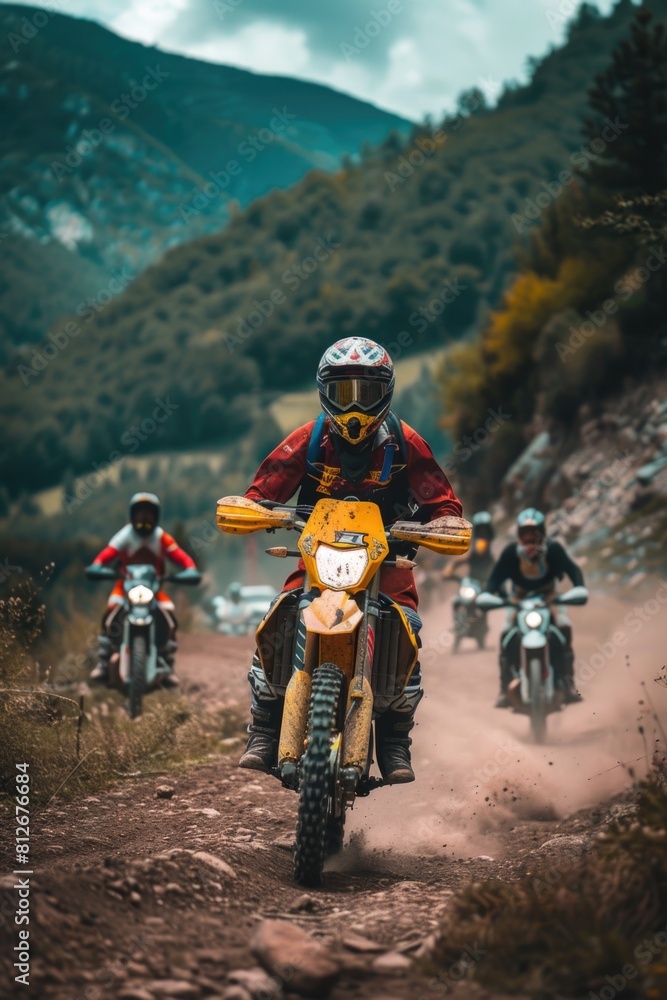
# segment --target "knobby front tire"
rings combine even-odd
[[[542,676],[543,670],[541,661],[535,658],[530,661],[530,684],[531,706],[531,727],[535,741],[539,744],[544,743],[546,735],[546,707],[544,693],[544,686]]]
[[[335,734],[339,702],[344,679],[342,671],[334,663],[325,663],[314,671],[309,712],[308,744],[300,763],[299,774],[299,800],[295,860],[295,879],[300,885],[317,886],[321,884],[323,865],[334,844],[338,846],[342,843],[342,823],[338,823],[332,816],[330,761],[332,738]]]
[[[147,651],[147,644],[146,637],[142,635],[132,637],[130,649],[130,671],[128,701],[129,715],[133,719],[142,714],[142,702],[146,673]]]

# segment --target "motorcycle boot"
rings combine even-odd
[[[89,676],[90,683],[104,685],[108,684],[109,678],[109,663],[114,649],[112,641],[108,635],[102,633],[98,636],[97,663]]]
[[[239,761],[238,767],[257,770],[268,774],[277,763],[278,742],[282,717],[283,700],[277,698],[273,700],[259,700],[254,695],[251,710],[252,721],[248,728],[249,736],[245,751]]]
[[[284,703],[284,699],[277,697],[266,681],[257,653],[255,653],[248,677],[252,693],[251,717],[252,721],[248,728],[249,736],[244,754],[239,761],[239,767],[270,773],[272,767],[277,764],[278,746]]]
[[[554,669],[556,688],[562,693],[565,704],[577,703],[583,700],[576,688],[574,677],[574,651],[572,645],[572,628],[568,621],[557,621],[556,630],[551,634],[550,649]]]
[[[173,688],[180,686],[180,682],[174,671],[174,667],[175,655],[178,648],[178,644],[175,639],[171,638],[166,641],[165,645],[158,650],[158,655],[169,669],[169,673],[163,678],[162,682],[163,686]]]
[[[376,719],[375,728],[377,762],[384,780],[388,784],[410,783],[416,779],[412,766],[410,748],[412,741],[409,734],[414,727],[414,718],[417,705],[423,696],[423,692],[418,685],[408,685],[400,699],[396,701]],[[413,675],[413,680],[421,677],[418,664]]]
[[[501,655],[499,660],[500,672],[500,690],[497,698],[494,707],[499,708],[506,708],[510,707],[507,695],[507,690],[512,677],[511,667],[507,656]]]
[[[564,700],[566,704],[570,704],[583,701],[583,697],[576,688],[576,683],[574,677],[574,651],[571,646],[567,646],[564,652],[564,681],[563,688]]]

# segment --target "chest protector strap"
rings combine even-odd
[[[380,475],[379,483],[383,484],[389,481],[394,458],[396,453],[405,461],[407,457],[407,447],[400,419],[390,410],[385,422],[390,433],[396,440],[386,444],[382,469]],[[316,475],[316,469],[315,464],[318,460],[320,453],[326,420],[326,416],[323,412],[317,419],[312,430],[306,457],[307,471],[312,475]]]

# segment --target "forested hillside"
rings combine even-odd
[[[640,7],[629,30],[589,89],[589,108],[583,124],[585,138],[596,153],[576,183],[562,185],[561,193],[548,200],[519,259],[519,270],[499,309],[491,314],[479,338],[452,351],[442,378],[448,425],[455,440],[464,439],[484,424],[489,407],[503,406],[511,417],[461,469],[463,485],[470,499],[483,504],[497,496],[503,475],[526,446],[551,456],[552,465],[565,460],[604,411],[604,400],[623,389],[628,392],[664,371],[667,358],[667,38],[664,3]],[[563,485],[558,474],[549,473],[540,484],[532,484],[533,500],[552,508]],[[655,446],[654,459],[667,464],[667,434],[649,424],[638,444]],[[617,123],[618,137],[605,141],[613,132],[608,123]],[[523,472],[533,464],[528,450]],[[632,432],[628,432],[626,443],[633,444]],[[653,17],[649,6],[664,19]],[[640,502],[652,499],[646,492]]]
[[[1,410],[8,430],[0,457],[0,473],[11,489],[46,486],[114,455],[229,441],[250,433],[261,450],[272,436],[263,408],[271,394],[305,383],[323,347],[337,336],[364,332],[383,342],[396,356],[474,333],[516,272],[515,246],[536,227],[565,170],[576,188],[575,172],[594,162],[600,144],[612,146],[624,130],[600,120],[597,132],[583,139],[581,128],[591,81],[608,63],[616,43],[628,30],[635,8],[623,0],[608,19],[584,6],[563,47],[535,64],[528,86],[507,88],[495,108],[489,109],[481,89],[461,96],[459,111],[440,124],[416,127],[407,142],[394,132],[357,165],[349,162],[335,175],[313,170],[296,187],[257,199],[222,232],[176,248],[101,311],[74,318],[69,334],[64,320],[53,329],[62,346],[20,352],[10,361],[0,382]],[[129,430],[152,414],[156,399],[171,401],[173,416],[139,436]]]
[[[0,264],[5,280],[0,325],[0,346],[39,341],[59,315],[77,308],[91,292],[105,290],[114,269],[124,269],[135,277],[170,247],[221,228],[233,209],[274,188],[292,185],[313,167],[336,170],[344,153],[357,154],[364,141],[379,142],[391,128],[407,131],[409,123],[372,105],[322,86],[294,79],[270,77],[174,55],[121,38],[96,23],[25,5],[1,5],[0,10],[0,115],[3,127],[0,136]],[[23,250],[22,240],[28,237],[34,249],[34,261]],[[38,295],[32,295],[35,278],[43,283]],[[34,305],[29,311],[22,304],[27,298]],[[94,274],[94,288],[86,279]]]

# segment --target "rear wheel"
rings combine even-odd
[[[546,734],[546,709],[544,685],[542,678],[542,662],[538,659],[532,659],[529,666],[531,709],[531,727],[536,742],[540,744],[544,742]]]
[[[130,645],[130,670],[128,700],[129,716],[133,719],[141,715],[146,672],[147,650],[146,636],[141,635],[132,637]]]
[[[314,670],[309,715],[308,744],[300,763],[299,776],[299,800],[295,860],[295,878],[298,883],[314,887],[321,883],[323,866],[327,853],[334,853],[330,848],[341,849],[344,817],[336,818],[332,812],[332,785],[330,769],[332,738],[335,733],[339,701],[345,675],[335,664],[327,663]]]

